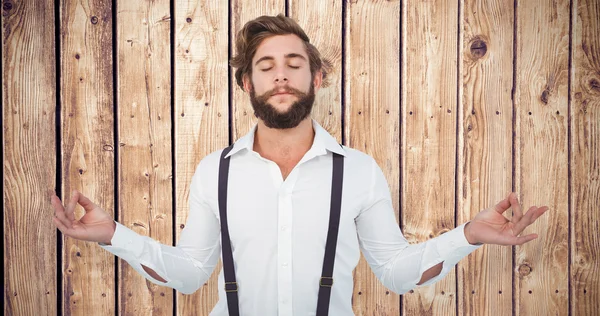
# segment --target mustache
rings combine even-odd
[[[266,102],[269,98],[278,93],[285,92],[285,93],[289,93],[295,95],[298,99],[305,97],[307,94],[295,88],[289,86],[285,86],[283,87],[277,87],[270,90],[257,97],[257,99],[261,101],[262,102]]]

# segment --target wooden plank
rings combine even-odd
[[[500,1],[464,0],[461,5],[460,27],[462,35],[460,39],[459,102],[462,106],[459,113],[457,191],[458,202],[457,213],[457,224],[461,224],[470,220],[483,210],[504,199],[512,189],[512,102],[514,7],[512,2]],[[458,282],[458,315],[512,315],[512,247],[487,245],[462,260],[457,266]],[[505,115],[496,115],[497,111]]]
[[[348,146],[358,149],[374,157],[384,173],[390,187],[394,209],[399,211],[399,167],[400,97],[399,92],[399,50],[400,44],[399,23],[400,1],[383,2],[363,1],[352,1],[347,3],[346,18],[346,46],[344,50],[346,55],[345,104],[345,133]],[[399,296],[386,289],[375,277],[362,254],[359,263],[354,272],[353,310],[356,315],[399,315]]]
[[[3,162],[4,286],[4,315],[44,315],[57,313],[57,231],[51,220],[53,211],[47,190],[55,190],[56,180],[56,88],[54,2],[49,0],[17,1],[3,2],[1,18],[2,28],[2,129]]]
[[[568,315],[568,162],[568,98],[569,0],[517,1],[517,17],[515,87],[515,118],[516,122],[515,157],[515,189],[519,194],[525,211],[531,206],[548,205],[550,210],[522,233],[524,234],[536,232],[539,236],[537,240],[516,247],[514,273],[515,315]]]
[[[455,227],[454,215],[455,199],[455,175],[457,102],[457,70],[458,3],[441,1],[421,2],[405,1],[403,11],[403,43],[402,72],[403,83],[402,94],[404,123],[402,133],[403,143],[402,168],[403,172],[402,195],[402,218],[404,234],[411,243],[423,242],[439,235]],[[454,315],[456,311],[456,286],[455,270],[453,270],[436,284],[409,291],[403,298],[402,310],[404,315]]]
[[[213,151],[226,147],[229,142],[229,125],[228,104],[229,96],[228,61],[228,3],[223,1],[214,2],[208,7],[198,1],[178,0],[175,5],[175,109],[176,197],[176,225],[177,241],[186,223],[189,212],[189,186],[197,165],[202,158]],[[200,290],[190,296],[177,292],[177,315],[208,315],[218,301],[218,290],[217,277],[221,267],[216,267],[211,278]]]
[[[312,44],[315,45],[328,65],[326,77],[327,84],[322,86],[315,98],[315,102],[311,116],[341,143],[342,139],[341,122],[341,79],[342,67],[341,63],[342,49],[342,1],[318,2],[307,0],[290,0],[289,9],[289,16],[298,22],[309,37]],[[320,27],[327,24],[326,28]]]
[[[117,22],[118,78],[118,133],[119,137],[118,176],[119,222],[142,235],[147,235],[163,244],[173,244],[172,227],[172,166],[171,151],[170,40],[170,3],[166,0],[149,2],[123,1],[117,2]],[[124,314],[141,315],[165,315],[173,313],[173,291],[169,288],[156,285],[145,279],[122,260],[119,260],[119,311]]]
[[[79,190],[109,213],[114,215],[114,147],[112,35],[112,11],[110,2],[96,0],[83,2],[72,0],[63,0],[60,4],[61,90],[62,109],[61,113],[62,155],[62,201],[68,201],[73,190]],[[72,238],[63,238],[63,263],[63,312],[68,315],[90,315],[95,314],[110,315],[115,313],[115,267],[113,255],[99,248],[96,244],[77,240]],[[75,211],[75,218],[80,219],[85,212],[80,206]]]
[[[571,154],[570,213],[572,226],[571,233],[571,289],[571,315],[592,315],[600,311],[600,270],[598,266],[600,259],[600,240],[597,235],[600,224],[600,215],[598,211],[600,202],[600,141],[600,2],[591,0],[574,0],[572,6],[572,44],[571,93],[570,97],[571,105],[571,146],[569,150]]]
[[[237,33],[247,22],[262,15],[276,15],[280,13],[285,14],[285,0],[270,0],[257,2],[249,0],[231,0],[232,11],[231,22],[231,41],[230,43],[233,56],[237,53],[235,46],[235,41]],[[232,126],[231,126],[234,142],[239,138],[246,134],[257,122],[256,118],[250,102],[249,95],[238,86],[235,79],[235,69],[232,69],[231,81],[232,89]]]

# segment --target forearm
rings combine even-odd
[[[147,273],[155,279],[160,281],[164,283],[167,283],[167,280],[166,280],[161,277],[153,270],[143,265],[142,266],[142,267],[146,273]]]
[[[140,235],[119,224],[111,246],[100,244],[103,248],[126,261],[133,269],[152,282],[159,285],[173,288],[183,293],[189,294],[194,292],[208,280],[218,259],[217,243],[215,247],[204,249],[204,253],[195,253],[201,260],[195,259],[187,253],[193,250],[181,246],[175,247],[162,244],[148,237]]]
[[[417,284],[417,285],[421,285],[426,282],[437,276],[442,272],[443,266],[443,262],[441,262],[430,268],[424,272],[421,276],[421,278]]]

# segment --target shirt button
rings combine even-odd
[[[286,231],[288,227],[285,225],[281,227],[282,232],[283,231]]]
[[[282,266],[287,267],[288,265],[287,261],[286,263],[285,261],[282,265]]]

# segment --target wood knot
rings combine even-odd
[[[477,38],[471,43],[470,50],[471,54],[474,59],[478,59],[484,57],[487,51],[487,45],[485,41],[479,38]]]
[[[522,264],[521,264],[518,269],[520,276],[523,277],[527,276],[531,273],[532,269],[530,265],[526,263]]]
[[[114,150],[112,145],[105,144],[104,146],[103,144],[103,149],[104,151],[108,151],[112,152]]]
[[[12,10],[13,7],[13,3],[9,1],[3,3],[3,10],[8,11]]]
[[[589,81],[589,85],[592,91],[593,90],[597,92],[600,92],[600,81],[598,79],[594,78]]]
[[[550,92],[548,88],[547,88],[542,92],[540,100],[545,104],[548,104],[548,99]]]
[[[92,16],[91,19],[91,23],[94,24],[94,25],[98,23],[98,18],[96,16]]]

